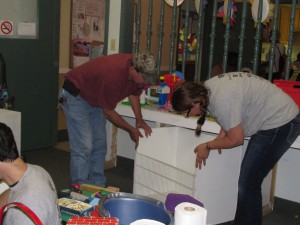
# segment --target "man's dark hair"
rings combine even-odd
[[[19,156],[18,150],[16,144],[12,130],[5,124],[0,122],[0,161],[3,162],[11,162],[17,159]]]

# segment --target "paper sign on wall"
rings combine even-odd
[[[31,23],[19,22],[18,25],[18,35],[32,36],[36,36],[37,35],[36,30],[36,23]]]
[[[72,38],[71,61],[71,68],[76,67],[88,61],[103,55],[104,44],[105,22],[105,9],[106,5],[105,0],[72,0],[72,29],[71,27]]]

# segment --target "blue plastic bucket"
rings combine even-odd
[[[105,195],[99,202],[98,207],[99,205],[99,213],[101,217],[116,217],[120,220],[120,225],[128,225],[133,222],[137,220],[144,219],[154,220],[168,225],[173,223],[173,218],[170,213],[166,211],[164,203],[154,199],[148,197],[131,194],[118,192],[119,193],[114,193]]]

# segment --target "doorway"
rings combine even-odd
[[[57,94],[58,90],[57,86],[58,74],[58,52],[59,24],[60,0],[46,0],[40,1],[26,0],[30,4],[35,2],[36,6],[29,10],[36,10],[37,14],[36,28],[36,38],[26,38],[26,35],[21,37],[12,38],[5,36],[0,36],[0,51],[4,57],[6,62],[6,73],[8,86],[10,94],[15,97],[14,110],[21,112],[21,150],[24,151],[52,146],[56,143],[57,125]],[[23,4],[24,0],[13,0],[20,3],[13,4],[17,7]],[[12,0],[1,0],[1,2],[11,2]],[[26,21],[16,21],[20,23]]]

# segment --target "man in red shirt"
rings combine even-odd
[[[86,183],[101,186],[105,186],[106,180],[104,173],[104,169],[105,157],[107,152],[106,133],[106,118],[118,127],[128,132],[132,140],[138,145],[139,138],[144,136],[138,128],[143,128],[147,138],[151,134],[152,130],[143,119],[142,116],[139,97],[146,85],[152,85],[157,84],[158,78],[157,64],[153,55],[149,53],[138,53],[136,54],[115,54],[97,58],[78,67],[65,74],[65,78],[60,99],[60,106],[63,110],[66,118],[68,132],[71,151],[71,175],[73,184],[77,183],[81,184]],[[136,119],[136,126],[134,127],[125,121],[115,110],[117,103],[128,97]]]

